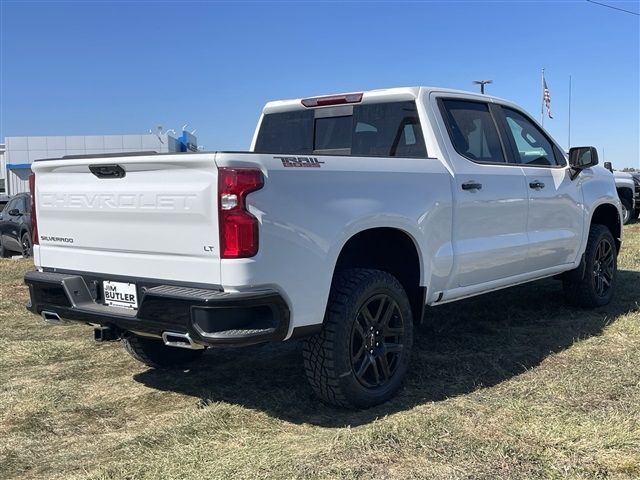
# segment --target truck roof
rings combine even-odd
[[[513,103],[506,100],[492,96],[468,91],[429,86],[415,86],[413,87],[400,87],[357,92],[358,95],[362,94],[361,104],[392,101],[413,100],[417,99],[421,92],[428,95],[432,92],[457,94],[458,95],[462,94],[469,98],[473,98],[486,101],[497,101],[501,103]],[[306,108],[302,103],[303,98],[271,101],[266,104],[263,110],[263,114],[275,113],[284,111],[303,110]],[[315,98],[329,96],[341,96],[354,94],[356,92],[342,92],[344,93],[320,95],[306,98]]]

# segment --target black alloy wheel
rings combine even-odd
[[[574,270],[566,273],[563,278],[563,287],[565,294],[565,299],[570,305],[591,308],[607,305],[611,300],[614,294],[616,286],[617,258],[617,249],[615,240],[610,230],[605,225],[593,224],[590,228],[587,244],[581,266]]]
[[[366,388],[377,388],[384,387],[393,377],[399,366],[404,344],[404,320],[397,302],[390,296],[386,294],[379,294],[371,297],[363,304],[358,313],[352,329],[350,347],[352,368],[358,381]]]
[[[601,297],[606,297],[611,289],[615,272],[615,248],[611,243],[609,238],[603,237],[597,245],[594,259],[592,275],[593,287],[596,294]]]
[[[388,272],[373,269],[352,268],[337,271],[333,280],[322,328],[318,333],[305,339],[303,350],[304,365],[307,377],[315,393],[326,403],[347,408],[368,408],[391,399],[400,389],[408,367],[413,339],[413,317],[409,300],[403,287],[397,279]]]

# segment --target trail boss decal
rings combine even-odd
[[[315,157],[306,157],[284,156],[277,156],[272,158],[281,160],[283,167],[304,168],[321,168],[321,164],[325,163],[324,161],[320,161]]]

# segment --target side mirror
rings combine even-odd
[[[613,169],[612,164],[611,162],[604,162],[603,166],[612,173],[613,173]]]
[[[576,178],[579,173],[584,169],[594,166],[598,164],[598,155],[595,147],[575,147],[570,149],[569,154],[569,164],[571,172],[571,179]]]
[[[8,211],[8,214],[11,216],[20,216],[23,214],[17,209],[12,209]]]
[[[570,149],[569,154],[569,163],[572,168],[580,169],[580,170],[594,166],[598,164],[598,156],[597,151],[595,147],[575,147]]]

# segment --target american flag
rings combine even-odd
[[[551,98],[550,94],[549,89],[546,83],[546,81],[543,77],[543,101],[548,113],[549,118],[553,118],[552,115],[550,106],[551,104]]]

